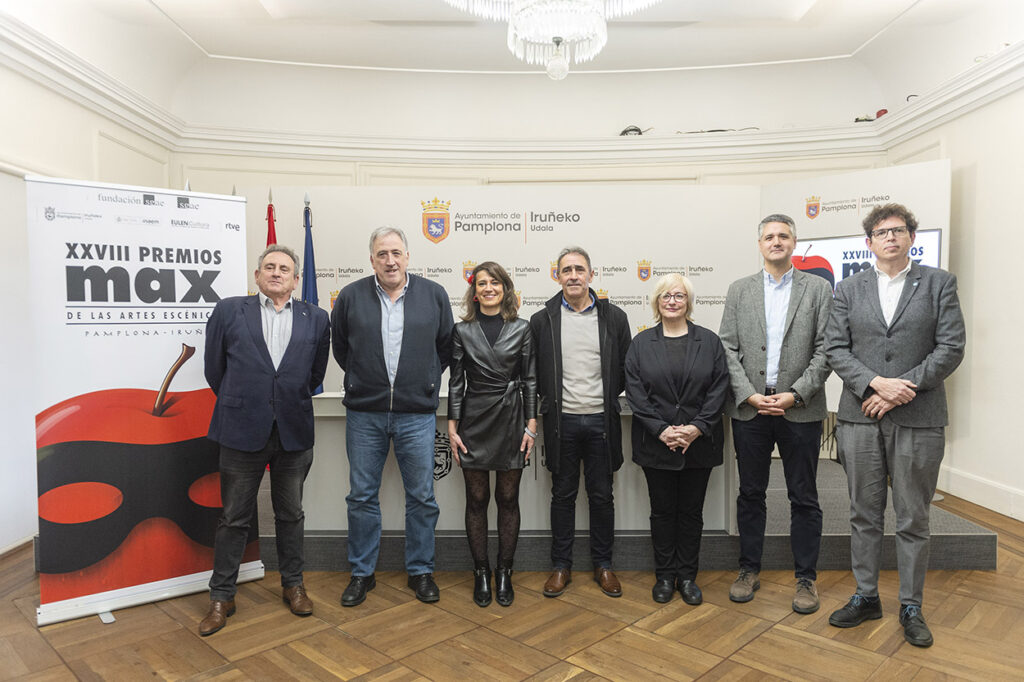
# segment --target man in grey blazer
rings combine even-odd
[[[794,220],[784,214],[771,214],[758,225],[758,245],[764,260],[763,270],[734,282],[729,288],[719,334],[724,347],[730,374],[731,396],[726,403],[726,412],[731,418],[739,475],[737,520],[740,537],[739,575],[729,590],[732,602],[749,602],[758,588],[766,521],[766,494],[773,448],[779,447],[791,508],[790,536],[797,584],[792,606],[797,613],[814,613],[820,605],[815,584],[823,517],[818,501],[816,476],[823,420],[827,414],[823,385],[829,374],[824,351],[824,333],[832,303],[832,289],[826,279],[795,269],[791,258],[797,242]]]
[[[834,308],[826,331],[826,351],[829,362],[844,384],[839,407],[837,432],[839,455],[847,474],[851,503],[851,562],[858,589],[847,605],[831,614],[829,622],[836,627],[853,627],[869,619],[882,618],[878,581],[888,477],[891,483],[896,522],[896,543],[899,578],[900,621],[907,641],[914,646],[928,647],[934,641],[920,611],[928,558],[930,505],[944,452],[944,428],[948,421],[944,381],[959,365],[964,355],[965,331],[955,276],[945,271],[917,264],[908,258],[918,225],[912,213],[900,204],[888,204],[875,208],[863,221],[867,245],[876,257],[876,266],[843,280],[837,288]]]

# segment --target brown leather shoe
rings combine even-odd
[[[200,622],[198,630],[201,636],[208,636],[220,630],[225,626],[227,618],[235,613],[235,603],[233,599],[229,601],[211,600],[208,612],[204,619]]]
[[[282,594],[283,600],[289,604],[291,612],[296,615],[303,616],[310,616],[313,612],[313,604],[305,592],[304,586],[302,584],[284,589]]]
[[[552,573],[544,585],[543,590],[543,594],[547,597],[557,597],[563,594],[571,580],[571,570],[567,568],[556,568]]]
[[[594,573],[594,579],[597,583],[604,594],[611,597],[620,597],[622,594],[621,584],[611,569],[603,567],[597,567]]]

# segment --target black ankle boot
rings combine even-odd
[[[499,567],[495,572],[495,598],[499,605],[506,607],[511,605],[514,599],[514,591],[511,579],[512,569],[510,568]]]
[[[476,604],[481,607],[486,607],[492,602],[491,579],[491,571],[488,565],[474,569],[474,586],[473,599]]]

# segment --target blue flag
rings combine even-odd
[[[301,297],[304,302],[318,306],[318,297],[316,277],[316,272],[312,234],[312,214],[308,205],[304,209],[303,215],[305,231],[304,262],[302,278],[302,290]],[[316,395],[323,392],[323,387],[321,383],[311,394]]]

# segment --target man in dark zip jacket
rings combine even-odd
[[[370,261],[375,274],[347,285],[337,298],[331,317],[334,357],[345,372],[346,444],[350,473],[350,491],[346,499],[348,510],[348,556],[353,575],[341,599],[342,606],[357,606],[375,586],[374,573],[380,549],[381,519],[379,496],[383,468],[392,442],[405,489],[405,560],[409,586],[422,602],[437,602],[440,592],[432,577],[434,566],[434,533],[439,513],[434,494],[433,465],[436,416],[441,375],[449,361],[453,318],[448,295],[438,284],[406,272],[409,258],[406,235],[397,228],[381,227],[370,235]]]
[[[551,527],[553,572],[543,587],[544,596],[556,597],[562,594],[571,580],[575,526],[575,506],[582,463],[590,513],[590,545],[595,580],[607,596],[621,597],[621,585],[611,569],[614,531],[613,474],[623,464],[619,395],[625,387],[624,361],[631,339],[627,315],[619,308],[600,298],[588,287],[594,274],[588,253],[578,246],[564,248],[557,260],[557,274],[562,290],[531,318],[537,362],[539,410],[543,418],[545,462],[552,475]]]

